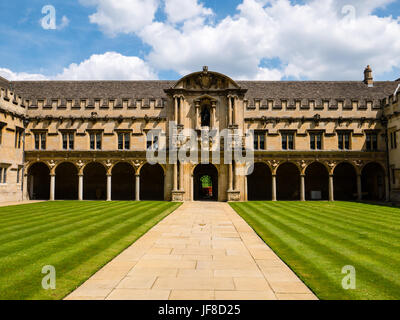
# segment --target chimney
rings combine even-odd
[[[364,83],[368,85],[368,87],[373,87],[373,77],[372,70],[369,64],[364,71]]]

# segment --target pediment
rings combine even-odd
[[[173,87],[173,89],[199,90],[217,90],[236,89],[240,89],[240,87],[237,83],[227,76],[216,72],[209,71],[208,67],[204,67],[203,71],[190,74],[184,77],[177,82]]]

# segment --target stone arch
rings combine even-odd
[[[83,170],[84,176],[83,180],[84,180],[83,196],[85,200],[106,200],[107,194],[107,170],[104,165],[100,162],[94,161],[86,164]]]
[[[219,172],[216,166],[212,164],[198,164],[193,171],[193,195],[195,201],[218,201],[218,192]],[[206,183],[208,185],[203,185]]]
[[[135,175],[136,173],[134,167],[128,162],[123,161],[119,161],[113,165],[111,170],[112,176],[112,200],[135,200]]]
[[[159,164],[152,165],[148,163],[141,166],[139,171],[140,175],[140,200],[155,200],[160,201],[164,200],[164,188],[165,172],[163,167]]]
[[[385,169],[381,163],[372,161],[365,164],[361,171],[362,189],[362,199],[364,200],[381,201],[385,200]]]
[[[56,180],[55,187],[55,200],[78,200],[78,168],[72,163],[67,161],[63,161],[56,166],[55,171],[56,177],[55,182]]]
[[[272,200],[272,172],[268,164],[264,162],[255,162],[254,165],[253,172],[247,176],[247,192],[248,200],[251,201]]]
[[[326,165],[318,161],[314,161],[308,165],[305,171],[305,196],[306,200],[329,200],[329,170]]]
[[[277,200],[300,200],[300,173],[301,171],[296,163],[290,162],[282,162],[277,169],[276,173],[277,177]]]
[[[337,164],[334,169],[333,173],[334,183],[334,196],[335,200],[344,201],[351,201],[357,199],[357,168],[351,163],[347,161],[344,161]]]
[[[28,192],[30,200],[50,200],[50,168],[45,162],[39,161],[33,163],[27,168],[28,176]]]

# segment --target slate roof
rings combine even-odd
[[[328,99],[336,99],[350,101],[353,99],[358,100],[373,100],[375,105],[382,99],[394,93],[395,90],[399,83],[395,81],[375,82],[373,87],[369,87],[361,81],[247,81],[236,81],[240,86],[248,90],[245,98],[249,100],[258,99],[264,100],[268,99],[272,99],[276,100],[285,99],[292,101],[296,99],[313,99],[317,100]],[[27,99],[39,99],[43,98],[52,99],[70,99],[123,98],[139,98],[146,99],[153,98],[158,99],[167,97],[164,90],[172,87],[177,81],[16,81],[11,83],[15,91],[20,95]],[[0,82],[4,79],[0,78]]]
[[[0,86],[5,87],[3,88],[8,88],[10,84],[10,82],[4,78],[0,76]]]

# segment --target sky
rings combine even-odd
[[[237,80],[362,80],[364,67],[371,64],[375,80],[394,80],[400,78],[400,0],[183,0],[15,0],[0,2],[0,76],[13,80],[175,80],[186,74],[201,70],[203,65],[208,65],[210,70],[221,72]]]

